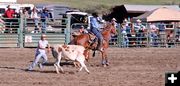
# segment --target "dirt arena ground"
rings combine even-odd
[[[110,48],[108,53],[110,64],[110,66],[106,67],[101,67],[100,63],[101,59],[98,53],[96,57],[90,59],[90,62],[86,64],[91,73],[87,74],[84,70],[80,72],[76,72],[77,68],[70,65],[65,65],[63,66],[65,73],[56,74],[53,66],[51,65],[44,66],[42,70],[37,67],[36,66],[35,71],[31,72],[24,71],[26,70],[31,62],[34,58],[34,48],[0,48],[0,86],[33,86],[31,85],[40,86],[164,86],[165,82],[165,72],[171,71],[175,71],[180,70],[180,64],[178,64],[180,60],[180,48],[131,48],[127,49],[117,48]],[[54,58],[48,53],[49,64],[54,62]]]

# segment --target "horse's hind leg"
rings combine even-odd
[[[104,66],[106,63],[105,58],[105,56],[104,52],[101,52],[102,56],[102,59],[101,64]]]
[[[101,51],[102,57],[102,65],[105,67],[109,65],[106,52],[105,49],[102,53]]]
[[[104,57],[105,55],[105,59],[106,63],[105,61],[107,67],[108,66],[109,66],[107,54],[106,50],[104,50],[104,55],[105,53]]]

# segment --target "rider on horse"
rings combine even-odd
[[[90,25],[91,25],[90,31],[97,37],[96,40],[98,39],[98,44],[96,48],[98,50],[102,51],[103,39],[103,37],[100,30],[99,31],[100,27],[100,24],[99,26],[100,20],[98,18],[98,14],[96,13],[92,13],[92,17],[90,19],[90,23],[91,21]]]

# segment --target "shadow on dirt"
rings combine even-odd
[[[17,69],[14,67],[0,67],[0,69]]]
[[[61,61],[60,66],[67,65],[74,65],[73,62],[74,61]],[[48,62],[44,64],[42,65],[44,66],[54,66],[54,62]],[[29,61],[32,63],[34,61]]]

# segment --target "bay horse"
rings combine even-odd
[[[101,60],[103,67],[104,65],[104,67],[109,65],[107,57],[107,49],[109,46],[109,42],[111,38],[111,35],[114,34],[114,35],[118,33],[117,32],[115,26],[111,23],[107,23],[101,32],[102,35],[104,40],[103,41],[103,46],[102,44],[103,51],[100,51],[102,56],[102,62]],[[93,56],[95,56],[95,53],[96,49],[95,49],[97,46],[97,44],[93,42],[93,43],[90,42],[91,38],[91,37],[90,33],[86,33],[88,34],[83,34],[75,36],[74,39],[69,43],[71,44],[80,45],[84,46],[87,50],[92,50],[94,51]]]

